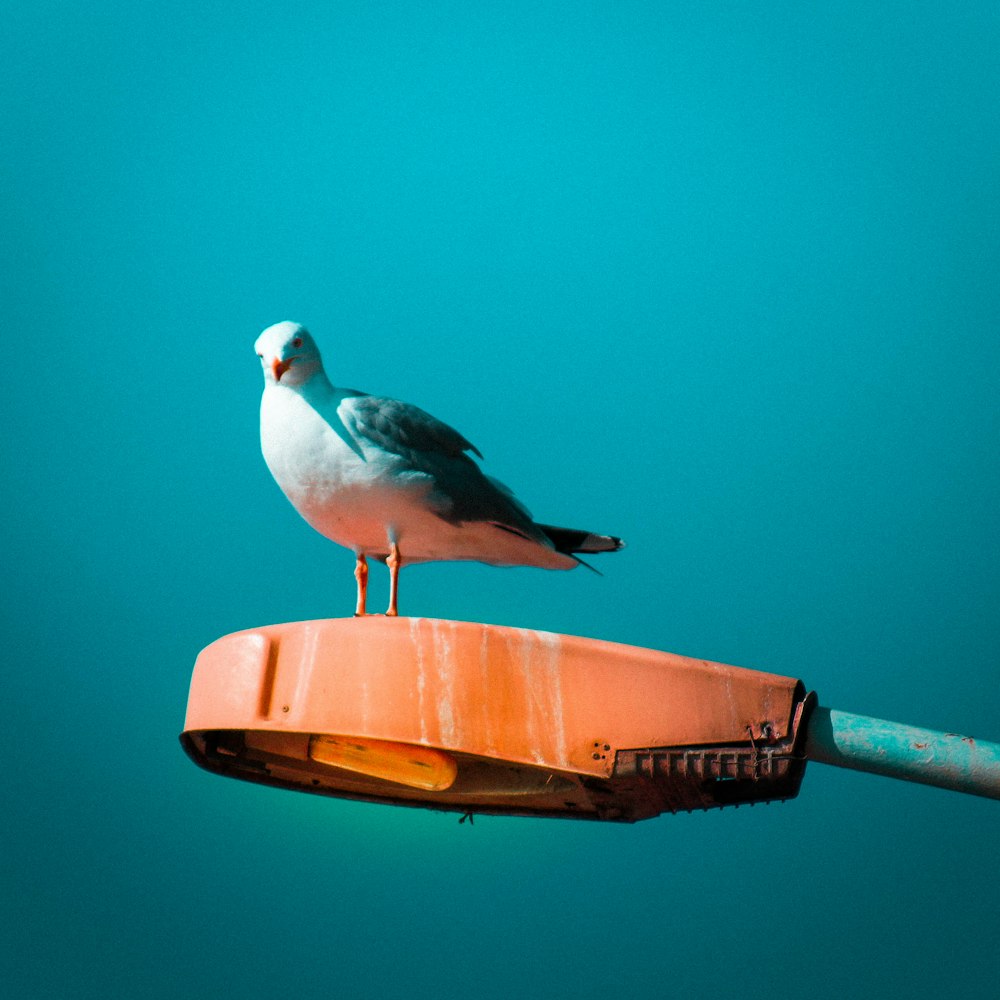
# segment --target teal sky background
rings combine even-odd
[[[542,521],[620,534],[630,545],[589,575],[442,563],[403,570],[402,613],[526,626],[641,645],[801,677],[826,706],[1000,740],[1000,280],[1000,10],[995,3],[82,4],[40,1],[6,5],[0,55],[0,283],[5,349],[2,452],[6,581],[2,603],[5,798],[0,834],[0,983],[16,998],[241,996],[681,998],[990,996],[997,986],[1000,811],[994,802],[811,764],[796,801],[617,825],[481,817],[472,829],[452,815],[341,802],[226,781],[194,768],[177,745],[196,653],[218,635],[265,623],[350,614],[353,557],[312,532],[281,496],[259,456],[257,333],[279,319],[301,320],[315,333],[333,382],[410,400],[459,428]],[[380,566],[371,575],[377,605],[388,587]]]

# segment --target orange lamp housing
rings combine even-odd
[[[473,813],[574,817],[631,822],[664,813],[793,798],[804,775],[804,717],[814,700],[796,679],[630,646],[523,629],[442,620],[372,616],[270,625],[224,636],[202,651],[194,667],[182,744],[195,763],[215,773],[286,788],[355,799]]]

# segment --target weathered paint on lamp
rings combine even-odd
[[[195,664],[182,743],[195,762],[217,773],[306,791],[462,811],[576,816],[630,821],[670,811],[789,798],[796,794],[805,763],[796,748],[806,695],[798,680],[641,648],[523,629],[450,621],[370,616],[273,625],[225,636],[204,649]]]
[[[797,794],[809,759],[998,798],[1000,794],[1000,745],[820,708],[801,680],[622,644],[515,628],[443,620],[371,617],[276,624],[224,636],[203,650],[195,664],[182,743],[196,764],[222,775],[315,793],[457,811],[633,821],[669,812],[790,799]]]

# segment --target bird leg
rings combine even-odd
[[[401,559],[398,545],[393,541],[390,546],[390,551],[386,561],[390,574],[390,601],[389,606],[386,612],[386,616],[398,616],[397,596],[398,594],[398,577],[401,564]]]
[[[355,613],[355,617],[362,617],[366,615],[366,603],[368,572],[368,566],[366,558],[363,553],[356,554],[356,566],[354,574],[357,582],[357,604]]]

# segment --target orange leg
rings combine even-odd
[[[386,616],[398,616],[398,606],[397,602],[398,592],[398,578],[401,565],[401,559],[398,545],[393,541],[386,562],[390,572],[390,601],[389,606],[386,612]]]
[[[357,553],[356,560],[355,576],[357,583],[357,604],[355,614],[356,617],[362,617],[366,615],[366,603],[368,572],[368,566],[365,554]]]

